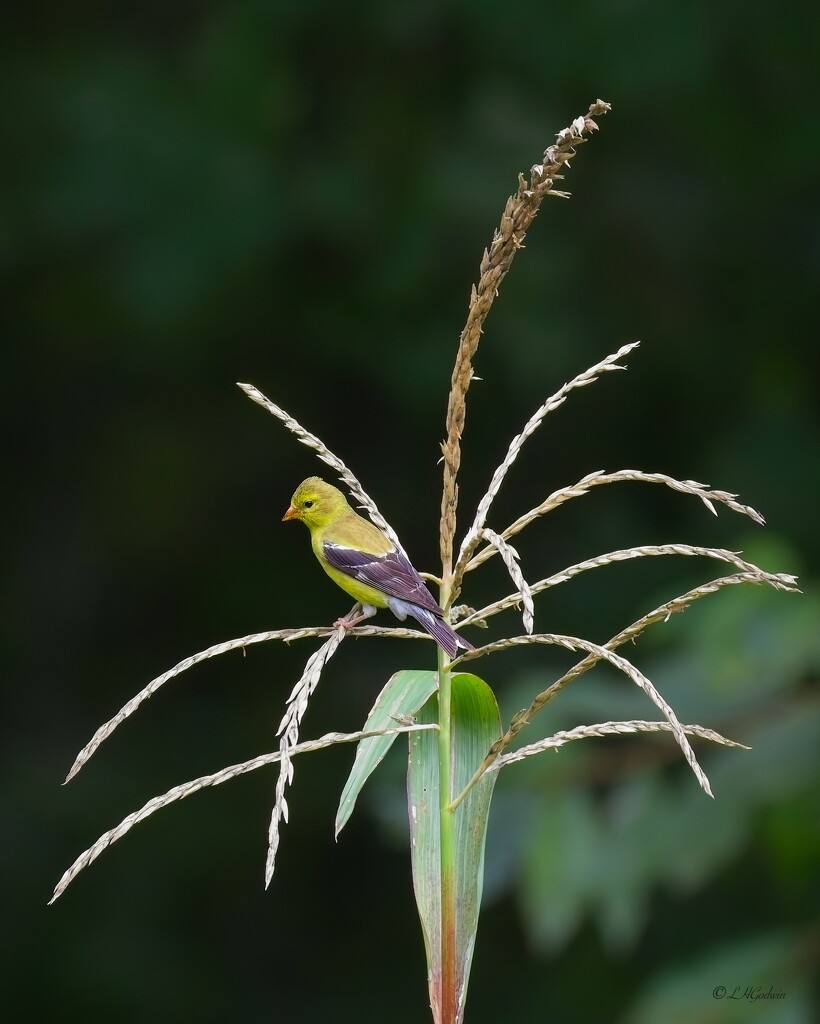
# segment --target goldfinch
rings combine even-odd
[[[444,613],[406,557],[382,531],[356,513],[340,490],[317,477],[310,477],[299,485],[282,520],[301,520],[310,530],[313,551],[322,567],[332,580],[361,605],[361,613],[339,620],[334,624],[350,627],[375,614],[377,608],[389,608],[402,622],[410,615],[433,637],[450,658],[455,658],[458,649],[473,650],[474,646],[452,630],[444,620]]]

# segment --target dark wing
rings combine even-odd
[[[388,596],[418,605],[440,616],[442,611],[423,581],[406,557],[401,552],[392,551],[382,555],[369,554],[346,546],[325,542],[322,549],[324,557],[331,566],[362,582],[371,586]]]

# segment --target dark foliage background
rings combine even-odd
[[[234,3],[18,5],[3,34],[0,247],[4,293],[6,737],[4,743],[5,1008],[14,1021],[323,1021],[343,1006],[364,1019],[425,1020],[426,985],[401,814],[401,756],[387,766],[336,847],[331,818],[352,750],[299,761],[286,834],[271,892],[260,886],[273,775],[254,775],[162,813],[101,859],[54,908],[44,908],[53,884],[80,849],[146,799],[180,781],[272,748],[282,706],[310,646],[255,648],[185,674],[128,723],[67,790],[57,784],[94,728],[155,674],[211,643],[264,628],[329,622],[345,605],[313,564],[305,535],[278,522],[295,484],[317,468],[308,453],[233,386],[249,379],[324,438],[359,474],[422,567],[435,567],[440,470],[436,465],[452,360],[479,258],[518,173],[598,94],[614,108],[570,172],[571,202],[548,202],[489,319],[468,414],[461,502],[471,509],[512,436],[547,393],[627,340],[644,340],[628,370],[576,395],[529,444],[496,507],[494,527],[592,469],[645,468],[736,490],[769,518],[765,532],[727,511],[714,521],[695,500],[639,485],[601,489],[540,523],[519,545],[530,580],[617,546],[678,541],[742,548],[772,570],[800,572],[806,596],[724,593],[696,607],[632,652],[685,716],[754,744],[751,754],[703,752],[718,800],[701,797],[668,740],[620,740],[512,767],[499,785],[468,1019],[583,1021],[810,1021],[818,945],[818,766],[820,366],[815,308],[820,255],[817,5],[554,3]],[[659,560],[606,569],[552,592],[540,603],[540,627],[603,639],[650,607],[717,573],[708,565]],[[430,651],[381,642],[345,644],[322,682],[305,734],[358,727],[385,678]],[[620,679],[587,676],[540,728],[649,712]],[[570,663],[542,652],[487,663],[507,715]],[[495,563],[475,575],[471,604],[509,589]],[[786,993],[766,1004],[712,997],[716,985]]]

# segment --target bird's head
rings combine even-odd
[[[293,495],[290,505],[283,517],[283,521],[299,519],[311,530],[323,527],[349,507],[346,497],[340,490],[317,477],[310,477],[301,483]]]

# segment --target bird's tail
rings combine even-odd
[[[416,605],[411,605],[407,603],[406,608],[407,613],[417,620],[427,632],[431,634],[436,641],[448,655],[452,659],[456,657],[459,647],[467,652],[476,648],[463,637],[454,631],[443,619],[427,609]]]

